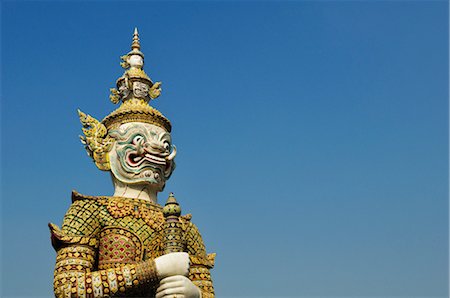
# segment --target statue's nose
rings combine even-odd
[[[151,151],[159,151],[163,152],[165,149],[163,145],[163,143],[157,142],[145,142],[143,145],[145,151],[149,153],[151,153]]]

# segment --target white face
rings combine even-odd
[[[118,129],[110,131],[109,135],[116,140],[109,154],[111,170],[116,179],[126,184],[148,184],[154,186],[158,191],[162,191],[166,181],[172,173],[175,167],[174,158],[176,154],[176,148],[172,145],[170,133],[160,127],[155,125],[137,122],[122,124]]]

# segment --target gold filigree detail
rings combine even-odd
[[[79,117],[81,122],[83,126],[82,130],[85,136],[80,136],[80,140],[85,146],[85,148],[88,154],[94,161],[97,167],[101,170],[105,171],[110,170],[109,158],[108,153],[111,149],[114,141],[114,139],[108,136],[106,127],[96,119],[91,116],[86,114],[79,110],[78,111]]]
[[[77,236],[67,235],[56,225],[50,222],[49,226],[51,233],[52,245],[57,249],[63,246],[68,245],[78,244],[83,245],[88,245],[92,247],[98,247],[98,241],[96,238],[84,236]]]
[[[161,82],[157,82],[153,84],[149,91],[149,96],[153,99],[155,99],[160,96],[162,90],[161,87],[162,83]]]
[[[139,122],[151,124],[159,126],[165,129],[169,132],[171,131],[171,124],[169,120],[165,117],[159,111],[147,104],[144,100],[134,98],[128,100],[121,104],[121,106],[103,119],[102,123],[106,126],[108,130],[116,128],[122,124],[132,122]]]
[[[110,88],[110,95],[109,97],[112,103],[117,104],[120,100],[120,96],[118,90],[115,88]]]
[[[131,68],[126,71],[126,75],[130,78],[137,78],[147,80],[151,82],[151,81],[150,77],[146,74],[144,70],[140,68]]]
[[[128,62],[127,63],[128,55],[129,54],[125,55],[124,55],[119,58],[123,61],[120,64],[121,67],[125,69],[129,68],[130,66]]]
[[[126,216],[131,216],[135,218],[140,218],[149,226],[154,230],[157,231],[161,230],[164,220],[163,214],[159,208],[148,203],[145,203],[140,200],[135,200],[120,198],[114,198],[114,197],[107,200],[101,200],[100,202],[104,204],[112,217],[116,218],[122,218]]]

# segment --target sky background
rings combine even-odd
[[[1,297],[51,297],[55,254],[50,243],[47,222],[59,224],[70,204],[71,189],[90,195],[110,195],[113,191],[108,173],[98,171],[77,139],[82,130],[76,113],[77,107],[101,120],[115,108],[108,98],[109,90],[123,71],[118,58],[129,51],[134,26],[139,28],[146,71],[154,81],[163,81],[163,94],[153,104],[173,122],[173,139],[178,149],[177,168],[159,199],[164,202],[169,192],[174,192],[185,213],[192,213],[209,251],[218,253],[213,277],[218,297],[401,296],[448,297],[448,108],[448,1],[265,1],[95,2],[5,1],[1,2],[1,224]]]

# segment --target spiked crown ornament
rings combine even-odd
[[[167,132],[171,133],[171,123],[165,116],[156,109],[148,104],[150,101],[157,98],[161,93],[161,82],[153,82],[143,69],[144,63],[144,55],[140,49],[140,42],[137,28],[135,28],[130,52],[121,57],[121,65],[125,70],[124,74],[116,80],[116,88],[110,88],[110,101],[115,104],[121,103],[119,107],[104,118],[101,122],[94,118],[78,110],[84,136],[79,136],[83,144],[84,144],[89,156],[92,157],[97,167],[101,170],[109,171],[110,167],[108,153],[111,149],[114,139],[109,136],[108,132],[119,127],[122,123],[139,122],[151,124],[164,128]]]

